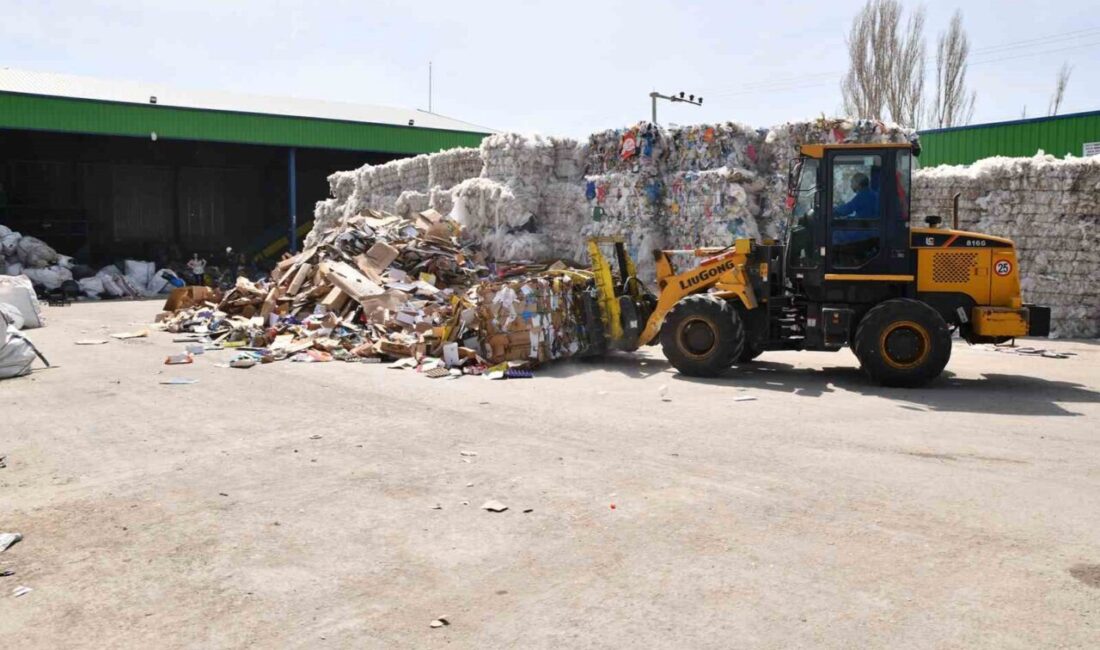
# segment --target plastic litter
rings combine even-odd
[[[0,554],[23,539],[22,533],[0,533]]]

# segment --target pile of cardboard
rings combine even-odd
[[[429,370],[459,369],[459,373],[481,374],[492,365],[509,362],[534,363],[571,356],[586,348],[576,297],[591,287],[586,275],[565,268],[560,262],[552,266],[529,263],[491,264],[479,250],[462,244],[459,225],[428,209],[410,219],[369,210],[340,222],[315,239],[309,248],[280,262],[266,281],[252,282],[242,277],[223,296],[191,286],[172,295],[159,319],[168,332],[192,334],[218,347],[238,348],[263,363],[289,358],[300,361],[363,361],[398,360],[398,367],[432,366]]]

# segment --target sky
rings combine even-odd
[[[241,92],[427,109],[429,60],[433,65],[433,111],[495,129],[581,137],[593,131],[630,124],[650,116],[650,90],[670,94],[682,91],[704,97],[703,107],[661,102],[657,118],[664,124],[733,121],[763,126],[841,112],[840,79],[846,67],[845,36],[862,1],[748,3],[744,2],[574,1],[368,1],[198,0],[153,2],[138,0],[0,0],[0,66],[161,84],[191,89]],[[925,2],[928,52],[956,9],[961,9],[972,48],[969,82],[977,97],[973,123],[1030,117],[1044,116],[1061,64],[1074,66],[1061,113],[1100,110],[1100,19],[1095,0],[1049,0],[1042,2],[1002,0],[998,2]]]

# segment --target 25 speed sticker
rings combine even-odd
[[[1012,272],[1012,263],[1007,260],[998,260],[994,266],[994,271],[997,275],[1002,277],[1007,276]]]

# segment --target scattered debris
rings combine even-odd
[[[14,588],[12,594],[15,598],[21,597],[32,592],[33,590],[32,588],[20,585]]]
[[[107,344],[109,341],[106,339],[83,339],[75,342],[76,345],[88,346],[93,345],[98,345]]]
[[[7,457],[6,455],[0,455],[0,469],[2,469],[6,467],[6,463]]]
[[[110,335],[113,338],[123,340],[148,337],[149,333],[149,329],[142,329],[142,330],[127,332],[114,333]]]
[[[228,365],[232,368],[245,369],[251,368],[258,363],[256,358],[252,354],[246,353],[239,353],[230,360]]]
[[[738,402],[753,401],[757,400],[757,397],[750,395],[742,395],[734,398],[733,401]]]
[[[164,363],[166,365],[181,365],[194,363],[192,353],[187,352],[167,356]]]
[[[431,628],[439,628],[451,625],[447,617],[441,616],[431,622],[430,625]]]
[[[314,440],[322,439],[323,436],[320,434],[314,434],[309,437],[309,439]]]
[[[169,379],[161,380],[158,384],[165,385],[189,385],[193,384],[198,383],[199,379],[183,378],[171,378]]]
[[[1059,359],[1066,359],[1071,356],[1075,356],[1075,353],[1069,352],[1059,352],[1043,348],[1032,347],[1026,346],[1022,347],[1002,346],[995,346],[994,349],[998,352],[1022,355],[1027,356],[1038,356],[1046,358]]]
[[[658,394],[661,400],[665,402],[670,402],[672,398],[668,396],[668,389],[667,385],[661,385],[658,390]]]
[[[459,452],[461,456],[470,457],[474,457],[478,455],[478,453],[477,452],[469,451],[461,451]]]
[[[486,510],[492,512],[502,512],[508,510],[508,506],[505,505],[498,501],[494,500],[489,500],[482,504],[481,509]]]
[[[522,511],[524,514],[533,512],[533,508],[527,508]]]
[[[15,571],[13,570],[2,570],[4,571],[0,571],[0,577],[9,577],[15,575]]]
[[[0,554],[23,539],[22,533],[0,533]]]

